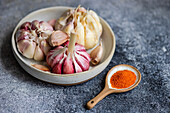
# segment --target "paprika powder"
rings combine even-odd
[[[124,88],[128,88],[129,87],[135,83],[137,77],[136,77],[135,73],[129,70],[120,70],[122,71],[117,71],[117,72],[113,74],[110,80],[111,86],[114,88],[120,89]]]

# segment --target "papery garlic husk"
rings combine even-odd
[[[72,20],[71,22],[67,23],[68,24],[64,26],[62,30],[62,31],[66,33],[70,36],[71,31],[75,30],[74,29],[74,24],[73,26],[74,21]]]
[[[40,61],[44,59],[47,53],[51,48],[51,47],[48,42],[49,37],[52,33],[53,31],[53,27],[49,24],[47,22],[35,20],[31,22],[27,22],[23,23],[17,32],[16,37],[17,47],[20,53],[24,56],[28,58],[33,58],[35,60]]]
[[[99,63],[101,60],[103,53],[103,49],[101,41],[100,42],[99,46],[98,46],[94,49],[92,50],[90,54],[91,62],[94,66],[95,65],[99,64]]]
[[[65,11],[62,15],[56,22],[55,26],[55,30],[59,30],[63,29],[64,26],[67,25],[68,22],[71,22],[67,20],[71,19],[69,18],[72,18],[72,14],[74,13],[74,10],[68,9],[70,10]]]
[[[85,46],[86,49],[90,49],[94,47],[97,44],[102,33],[102,26],[100,22],[100,20],[98,16],[94,11],[90,10],[86,10],[86,9],[82,7],[78,7],[75,9],[70,10],[66,13],[64,13],[62,17],[58,19],[56,26],[55,27],[57,31],[59,29],[65,32],[70,36],[70,34],[72,30],[73,29],[77,35],[76,37],[77,41],[76,42],[84,46]],[[73,23],[75,24],[72,24]]]
[[[90,63],[89,65],[90,59],[90,55],[87,53],[85,47],[81,45],[76,43],[75,45],[76,40],[75,36],[71,35],[70,39],[71,40],[62,45],[64,46],[59,46],[54,49],[49,51],[46,57],[47,64],[52,68],[52,72],[58,74],[65,74],[78,73],[83,71],[87,71],[89,69]],[[74,39],[74,40],[71,39],[75,38]]]
[[[61,45],[66,42],[69,38],[69,37],[65,32],[58,30],[59,31],[54,31],[51,35],[49,39],[49,44],[54,47],[57,46]]]

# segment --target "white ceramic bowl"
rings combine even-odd
[[[33,12],[28,15],[21,20],[18,24],[13,32],[12,37],[12,44],[13,52],[15,57],[19,63],[28,73],[37,78],[44,81],[56,84],[63,85],[73,85],[82,83],[93,78],[104,70],[109,63],[112,58],[113,54],[114,54],[116,42],[115,41],[115,37],[113,32],[109,25],[101,18],[100,19],[103,28],[103,32],[101,37],[104,50],[104,54],[103,54],[101,62],[96,66],[90,66],[90,69],[87,71],[79,73],[69,74],[55,74],[47,72],[42,71],[35,68],[30,65],[36,63],[41,64],[46,62],[38,62],[31,59],[28,59],[21,55],[18,51],[16,46],[15,37],[16,32],[20,25],[27,21],[38,20],[48,21],[48,20],[52,19],[56,19],[60,17],[63,12],[73,7],[69,7],[57,6],[58,7],[53,7],[41,9]]]

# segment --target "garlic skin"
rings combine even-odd
[[[71,35],[70,39],[72,40],[66,42],[63,46],[59,46],[55,48],[54,49],[49,51],[46,57],[47,64],[52,68],[52,72],[58,74],[65,74],[78,73],[83,71],[87,71],[89,69],[90,65],[90,56],[86,51],[84,47],[84,46],[81,45],[76,43],[75,45],[76,38],[75,40],[75,36]],[[74,38],[74,40],[71,39]]]
[[[31,22],[27,22],[23,23],[19,29],[16,34],[16,39],[18,51],[24,56],[27,58],[30,58],[39,61],[43,60],[48,51],[52,48],[51,47],[48,42],[49,37],[52,33],[53,31],[53,27],[49,24],[47,22],[35,20]]]
[[[94,66],[95,65],[99,64],[99,63],[101,60],[103,53],[103,49],[101,41],[100,42],[99,47],[98,45],[95,49],[94,48],[90,54],[91,62]]]
[[[55,28],[57,30],[61,30],[65,32],[70,36],[71,31],[74,30],[76,35],[76,42],[84,46],[85,46],[86,49],[90,49],[94,47],[97,44],[102,33],[102,26],[100,22],[100,20],[98,16],[94,11],[90,10],[86,10],[85,8],[79,6],[75,9],[69,10],[64,13],[61,18],[58,19],[56,23]]]
[[[74,12],[75,11],[70,9],[68,10],[62,14],[62,15],[56,22],[55,26],[55,30],[59,30],[63,29],[64,25],[65,27],[67,23],[71,21],[67,21],[70,20],[72,17],[72,15]]]

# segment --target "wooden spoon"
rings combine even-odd
[[[129,65],[123,64],[119,64],[121,65],[118,65],[112,68],[107,74],[105,81],[105,88],[94,98],[87,103],[87,107],[88,109],[92,109],[98,102],[108,95],[112,93],[121,93],[126,92],[133,89],[134,88],[138,85],[141,79],[141,75],[139,71],[134,67]],[[120,89],[112,88],[111,85],[110,81],[111,77],[115,72],[119,71],[121,70],[129,70],[133,72],[134,72],[137,77],[137,78],[134,84],[131,86],[127,88]]]

